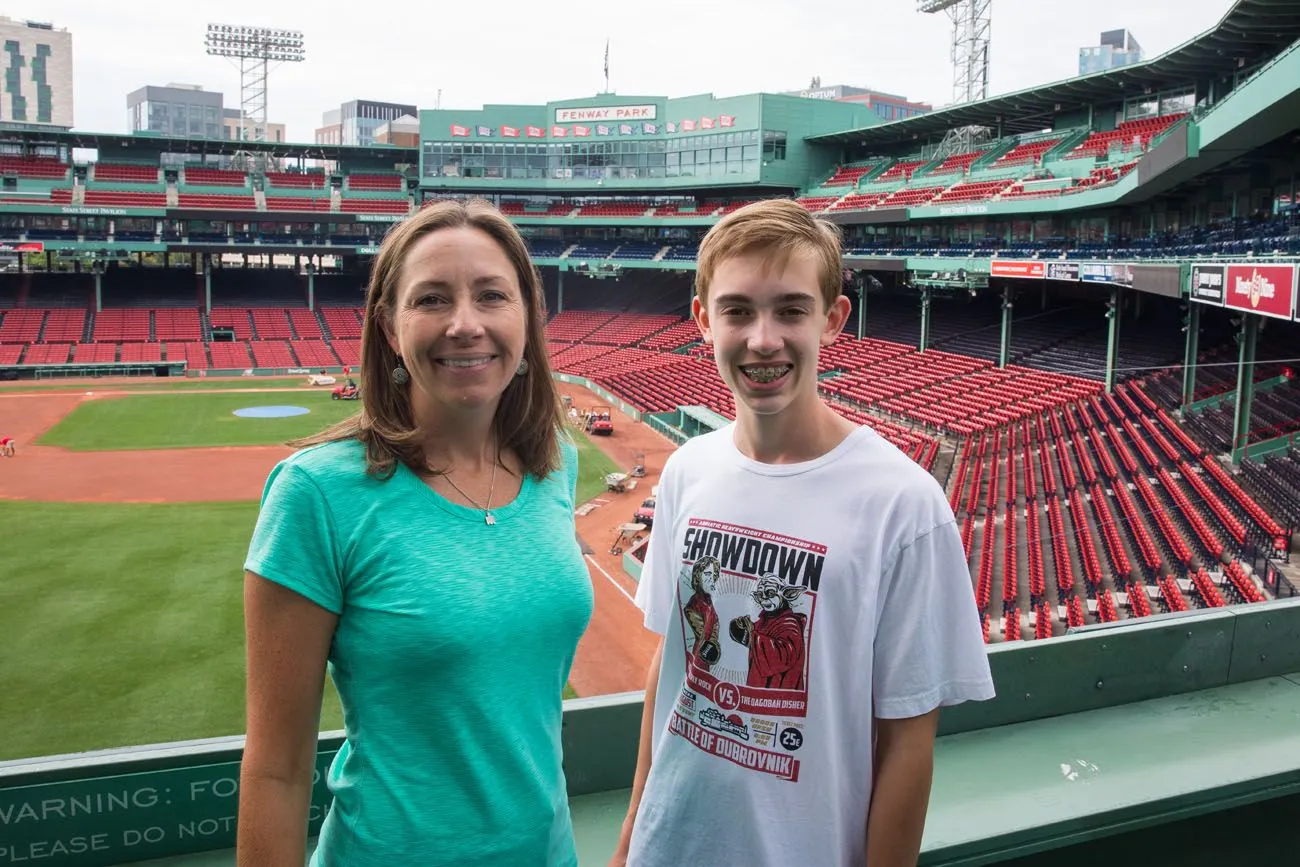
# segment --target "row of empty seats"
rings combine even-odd
[[[0,343],[0,365],[45,365],[186,362],[190,369],[245,369],[251,367],[286,368],[312,368],[359,364],[359,343],[355,341],[327,341],[317,339],[295,341],[175,342],[112,342],[78,343],[66,342],[20,345]]]
[[[50,157],[28,157],[0,156],[0,175],[6,175],[32,179],[47,180],[62,180],[67,177],[70,167],[67,163]]]
[[[94,165],[89,173],[90,182],[134,183],[145,184],[156,184],[160,182],[160,170],[158,166],[131,164],[119,164],[99,162]]]
[[[1166,429],[1166,419],[1143,419],[1150,408],[1124,386],[1118,397],[1093,395],[963,442],[948,495],[961,527],[980,610],[986,620],[1001,610],[1002,640],[1020,640],[1020,628],[1007,620],[1029,610],[1040,620],[1055,606],[1059,621],[1070,626],[1121,619],[1121,608],[1131,617],[1146,617],[1156,610],[1186,610],[1189,598],[1200,607],[1264,600],[1267,594],[1234,556],[1240,546],[1237,520],[1226,513],[1224,489],[1217,488],[1219,473],[1206,464],[1204,478],[1174,443],[1182,438]],[[1262,531],[1274,521],[1243,491],[1231,497]],[[1039,621],[1034,624],[1037,639],[1054,634]],[[1213,572],[1226,554],[1228,565],[1219,574]],[[1130,496],[1127,485],[1133,485],[1139,496]]]
[[[159,341],[199,341],[204,339],[203,313],[195,308],[109,308],[92,313],[82,308],[21,308],[0,312],[0,343],[11,344]],[[283,339],[287,340],[324,339],[328,334],[335,338],[359,339],[361,334],[360,307],[322,307],[318,313],[304,308],[254,308],[214,307],[207,318],[211,327],[231,330],[237,339]],[[621,327],[637,329],[646,326],[633,324]],[[676,321],[676,317],[661,317],[665,321]]]
[[[1113,145],[1119,145],[1122,151],[1138,151],[1146,148],[1152,139],[1163,133],[1180,120],[1185,117],[1187,113],[1176,113],[1157,117],[1125,121],[1119,124],[1114,130],[1094,133],[1070,152],[1067,158],[1094,158],[1106,155]]]

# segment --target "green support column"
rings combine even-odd
[[[203,254],[202,261],[204,279],[205,301],[205,312],[210,315],[212,310],[211,289],[211,260],[209,254]]]
[[[310,311],[315,311],[314,298],[314,284],[315,268],[309,263],[307,278],[307,296],[308,307]]]
[[[1119,288],[1112,289],[1106,314],[1108,321],[1108,328],[1105,379],[1105,389],[1107,393],[1112,393],[1114,389],[1116,374],[1120,321],[1120,293]]]
[[[1190,302],[1187,320],[1187,337],[1185,347],[1182,394],[1181,409],[1185,410],[1194,398],[1196,378],[1196,364],[1199,352],[1200,304]]]
[[[1244,456],[1245,447],[1248,443],[1254,386],[1253,376],[1256,353],[1256,345],[1260,321],[1258,317],[1250,314],[1244,314],[1239,339],[1240,348],[1236,398],[1234,412],[1234,430],[1232,460],[1237,465]]]
[[[1012,325],[1013,291],[1010,286],[1005,286],[1003,292],[1002,315],[999,360],[999,368],[1005,368],[1008,363]]]
[[[857,339],[860,340],[864,339],[865,333],[866,303],[867,294],[865,286],[858,289],[858,311],[857,334]]]
[[[563,277],[565,272],[563,266],[558,269],[557,286],[557,314],[561,314],[564,312],[563,297],[564,282]]]
[[[95,313],[102,312],[102,273],[97,263],[94,273],[95,303]]]
[[[928,288],[921,289],[921,326],[918,350],[923,353],[926,351],[929,345],[930,321],[930,302],[931,304],[930,291]]]

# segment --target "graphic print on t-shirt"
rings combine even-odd
[[[792,754],[803,745],[802,725],[808,709],[809,657],[813,620],[826,551],[825,545],[728,523],[692,518],[685,532],[677,600],[685,638],[686,684],[669,721],[669,730],[705,751],[750,769],[794,782],[798,780],[799,762]]]

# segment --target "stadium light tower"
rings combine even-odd
[[[305,59],[303,35],[300,31],[237,25],[211,24],[207,28],[205,43],[207,54],[227,58],[237,63],[240,75],[240,137],[242,141],[264,141],[266,136],[268,77],[271,63],[300,62]],[[241,151],[236,153],[236,162],[248,163],[253,161],[253,154]]]
[[[954,25],[951,51],[953,66],[953,105],[984,100],[988,95],[990,61],[989,56],[992,0],[918,0],[918,11],[927,14],[947,12]],[[940,149],[945,153],[954,153],[971,146],[988,133],[982,128],[965,128],[951,132]]]

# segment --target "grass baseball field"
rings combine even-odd
[[[256,501],[201,503],[58,503],[0,500],[0,525],[11,529],[0,549],[0,678],[6,689],[0,705],[0,760],[236,734],[244,731],[244,648],[242,614],[242,564],[257,513]],[[326,391],[296,393],[136,394],[85,401],[37,442],[75,450],[170,449],[204,446],[269,445],[318,430],[360,408],[357,403],[332,401]],[[605,473],[623,470],[575,430],[580,456],[579,503],[603,493]],[[294,405],[310,408],[310,414],[280,419],[249,419],[233,416],[233,409],[261,405]],[[333,730],[343,726],[337,696],[328,685],[320,727]]]
[[[265,445],[279,444],[319,430],[358,411],[360,402],[332,400],[328,391],[305,391],[288,393],[137,394],[92,400],[81,404],[43,436],[37,443],[78,451],[99,451]],[[307,414],[278,418],[243,418],[233,413],[241,408],[291,406],[308,410]]]

